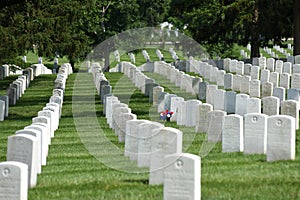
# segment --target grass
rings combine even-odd
[[[47,165],[43,167],[42,174],[38,176],[38,184],[36,188],[29,190],[29,199],[162,199],[162,186],[148,186],[148,173],[132,174],[109,168],[88,152],[77,133],[72,114],[72,90],[76,74],[69,76],[66,90],[63,111],[59,129],[56,132],[50,148]],[[297,157],[295,161],[283,161],[267,163],[264,155],[244,155],[240,153],[221,153],[221,145],[217,144],[207,156],[202,159],[202,199],[294,199],[299,198],[299,182],[300,178],[299,169],[299,141],[297,141]],[[51,93],[53,76],[49,75],[39,78],[44,80],[42,85],[39,79],[34,80],[31,86],[20,100],[16,108],[11,110],[15,114],[1,124],[1,130],[6,130],[1,135],[1,161],[5,161],[7,136],[29,124],[39,109],[43,107]],[[127,94],[117,89],[120,80],[128,91],[131,90],[131,96],[129,105],[139,118],[147,118],[146,110],[152,107],[145,98],[121,73],[107,73],[106,75],[117,94],[121,96]],[[116,146],[121,149],[123,145],[117,142],[117,138],[107,125],[101,111],[102,106],[96,98],[95,108],[97,112],[97,117],[102,129]],[[198,155],[204,139],[204,134],[197,134],[193,142],[188,148],[188,152]],[[171,122],[165,125],[175,126]],[[17,108],[19,105],[23,109]],[[28,112],[23,112],[24,108]]]
[[[163,186],[148,186],[148,173],[129,173],[111,168],[99,161],[97,156],[90,153],[82,141],[83,139],[76,129],[72,110],[73,94],[77,74],[72,74],[67,81],[62,115],[59,128],[56,132],[50,148],[46,166],[42,167],[42,173],[38,177],[37,187],[29,190],[29,199],[132,199],[162,199],[163,191]],[[267,163],[264,155],[244,155],[240,153],[221,153],[221,144],[217,143],[206,157],[202,157],[201,182],[202,199],[300,199],[300,175],[299,171],[300,163],[300,140],[296,139],[296,161],[282,161]],[[44,107],[52,93],[54,75],[43,75],[35,79],[15,106],[10,107],[10,116],[0,123],[0,161],[6,161],[7,137],[16,131],[31,123],[31,118],[36,116],[38,111]],[[149,119],[149,113],[152,107],[147,98],[143,95],[133,86],[128,78],[119,73],[105,73],[113,88],[113,93],[119,96],[121,100],[125,102],[129,100],[129,106],[139,119]],[[103,106],[98,102],[100,97],[96,96],[94,106],[98,122],[106,136],[120,151],[125,146],[119,143],[117,138],[106,123],[106,119],[102,114]],[[186,151],[198,155],[205,138],[205,134],[196,134],[194,139]],[[181,95],[185,95],[184,91],[179,90],[162,77],[148,73],[147,76],[154,76],[155,80],[163,85],[167,91]],[[117,161],[115,157],[105,156],[105,148],[99,154],[109,161]],[[186,130],[172,123],[166,123],[165,125],[182,129],[185,136]],[[83,86],[83,90],[94,90],[96,89]],[[299,130],[296,137],[299,138]]]

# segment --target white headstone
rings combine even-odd
[[[112,105],[116,103],[120,103],[120,102],[117,97],[113,96],[107,96],[105,106],[106,106],[105,111],[105,115],[107,119],[107,123],[110,124],[112,123]]]
[[[231,59],[229,58],[225,58],[223,62],[224,64],[224,69],[225,71],[229,71],[230,67],[230,65]]]
[[[273,58],[267,58],[266,62],[267,61],[266,65],[267,63],[267,66],[266,66],[269,71],[273,72],[274,70],[275,63],[275,59]]]
[[[222,133],[222,129],[225,115],[226,115],[226,112],[217,110],[214,110],[207,113],[207,131],[208,141],[211,142],[216,142],[221,141],[222,137],[221,138]]]
[[[165,126],[161,124],[156,122],[146,122],[148,123],[143,123],[139,124],[138,133],[138,152],[137,163],[138,167],[148,167],[150,166],[151,148],[151,139],[154,135],[158,134],[159,130],[160,129],[164,127]]]
[[[266,57],[259,57],[259,61],[258,59],[260,69],[265,69],[266,67]]]
[[[117,106],[113,108],[113,114],[112,118],[113,118],[112,126],[115,131],[115,135],[119,136],[121,133],[122,132],[121,127],[122,129],[121,124],[122,118],[120,116],[125,113],[129,114],[131,113],[131,109],[127,107],[117,107]],[[125,131],[124,128],[123,130]]]
[[[49,137],[50,139],[48,131],[47,132],[46,127],[39,124],[32,124],[29,126],[24,127],[25,130],[29,129],[33,129],[39,131],[41,134],[42,144],[41,142],[42,146],[42,156],[43,154],[42,161],[42,165],[46,165],[46,158],[48,154],[48,145],[50,144]]]
[[[1,162],[0,165],[0,197],[1,199],[22,200],[27,200],[28,194],[28,167],[26,164],[19,162],[9,161],[5,161],[7,162]]]
[[[244,75],[241,79],[240,92],[242,93],[249,94],[250,92],[250,85],[251,77],[246,75],[245,77]]]
[[[269,82],[270,76],[270,71],[265,69],[266,70],[261,70],[261,76],[260,80],[261,84],[263,84],[267,82]]]
[[[295,58],[295,64],[300,64],[300,55],[296,55]]]
[[[215,90],[219,89],[218,88],[217,85],[207,85],[206,96],[206,103],[212,104],[213,106],[214,100],[214,94]]]
[[[213,103],[214,110],[220,110],[224,111],[225,109],[225,93],[226,91],[221,89],[217,89],[216,91],[215,89],[214,96],[214,105]]]
[[[240,94],[242,93],[238,94],[237,93],[236,98],[235,113],[241,116],[245,116],[243,115],[247,113],[247,101],[249,97],[249,95],[245,94]]]
[[[294,89],[298,89],[299,91],[300,87],[300,73],[298,74],[299,73],[295,73],[293,74],[291,80],[292,78],[291,83],[291,88]]]
[[[138,148],[138,132],[139,124],[150,122],[146,120],[140,120],[134,119],[136,120],[130,120],[126,122],[126,130],[125,143],[124,156],[129,156],[131,160],[137,160]]]
[[[249,89],[249,93],[250,97],[260,97],[260,81],[258,80],[251,80],[250,83]]]
[[[126,122],[132,120],[136,120],[137,116],[135,114],[129,113],[121,113],[118,118],[118,121],[117,121],[119,129],[120,129],[120,131],[118,135],[118,141],[121,143],[125,142],[126,126]]]
[[[38,162],[37,160],[39,155],[38,154],[37,138],[31,135],[27,135],[22,134],[18,135],[13,135],[8,137],[7,154],[7,161],[15,161],[23,163],[28,165],[28,186],[31,188],[35,187],[37,183],[37,178]]]
[[[49,144],[51,144],[51,134],[50,121],[48,117],[40,116],[38,117],[32,118],[32,124],[35,125],[35,124],[44,125],[46,127],[47,133],[46,135],[49,137],[48,140]]]
[[[285,100],[287,101],[282,101],[281,104],[281,115],[285,115],[294,117],[295,119],[295,129],[299,130],[299,102],[298,102],[294,100]]]
[[[285,89],[289,89],[290,87],[290,74],[286,73],[282,73],[281,75],[280,73],[280,81],[279,86],[285,88]]]
[[[202,102],[198,100],[190,100],[186,101],[186,118],[185,118],[186,120],[185,125],[188,127],[192,127],[196,126],[196,122],[199,115],[198,112],[199,105],[203,103]]]
[[[278,97],[270,96],[266,97],[265,96],[262,100],[263,106],[263,113],[269,116],[275,115],[279,115],[279,113],[280,99]]]
[[[42,157],[46,156],[43,151],[42,140],[42,133],[40,131],[32,129],[26,129],[22,130],[19,130],[14,133],[17,135],[21,134],[34,136],[37,140],[37,147],[38,145],[37,154],[38,154],[37,161],[37,167],[38,165],[37,172],[39,174],[41,174],[42,170],[42,161],[44,158]]]
[[[128,105],[124,103],[114,103],[113,105],[112,103],[111,110],[108,112],[111,112],[109,122],[110,129],[111,128],[115,129],[114,124],[115,126],[115,122],[114,115],[118,115],[119,113],[114,112],[116,111],[121,112],[121,110],[118,111],[117,109],[120,108],[125,108],[126,111],[126,113],[130,113],[132,111],[128,109],[131,109],[127,107],[129,106]],[[123,110],[122,110],[124,114],[125,111]]]
[[[288,160],[294,160],[295,158],[295,118],[291,117],[292,116],[280,115],[275,115],[277,116],[272,116],[268,118],[267,125],[268,123],[267,130],[267,161]]]
[[[294,75],[296,73],[299,74],[300,72],[300,64],[293,64],[293,68],[292,66],[293,70],[292,71]]]
[[[236,66],[236,73],[240,75],[244,75],[244,62],[242,61],[238,61],[237,65]]]
[[[40,116],[46,117],[48,118],[50,123],[49,122],[50,128],[51,138],[55,137],[54,136],[55,126],[54,117],[54,113],[48,110],[42,110],[44,111],[39,111],[38,113],[38,117],[42,117]]]
[[[279,73],[280,75],[282,73],[283,67],[283,61],[281,60],[276,60],[275,67],[275,72]]]
[[[0,121],[4,121],[5,113],[5,101],[0,100]]]
[[[260,69],[259,66],[252,66],[251,68],[250,77],[251,75],[251,80],[259,80],[259,73]]]
[[[195,131],[199,133],[206,133],[207,131],[208,126],[206,125],[208,125],[207,116],[208,112],[213,110],[213,106],[211,104],[203,103],[204,104],[200,104],[198,108],[199,110],[199,116],[197,121],[197,125],[196,126]]]
[[[220,86],[224,86],[224,76],[226,72],[223,70],[219,70],[217,76],[217,85]]]
[[[177,124],[180,125],[185,125],[186,119],[186,101],[185,101],[181,102],[181,103],[178,108],[178,113],[176,114],[177,116]]]
[[[244,153],[247,154],[264,154],[266,153],[267,141],[267,120],[268,116],[264,114],[256,113],[252,113],[245,115],[244,136]]]
[[[182,153],[182,132],[179,130],[174,128],[166,127],[165,127],[161,129],[160,128],[158,133],[153,136],[150,141],[151,145],[150,167],[149,185],[150,184],[162,184],[163,182],[163,171],[166,166],[164,164],[164,157],[168,155],[174,154],[178,154]]]
[[[244,143],[243,138],[244,137],[243,130],[243,117],[239,115],[235,114],[231,114],[224,117],[223,129],[222,134],[222,152],[242,152],[244,147]]]
[[[277,87],[273,89],[273,96],[278,97],[280,100],[280,102],[285,100],[286,93],[286,89],[282,87]]]
[[[247,101],[247,114],[250,113],[261,113],[261,99],[253,97],[252,98],[248,98]]]
[[[270,75],[270,77],[269,82],[273,83],[273,87],[276,88],[274,87],[278,87],[279,79],[279,73],[277,72],[272,72]]]
[[[242,76],[237,74],[235,75],[233,75],[233,90],[236,91],[240,91],[241,83],[241,78]]]
[[[190,199],[197,200],[201,199],[201,161],[200,157],[192,154],[183,153],[181,154],[175,154],[165,157],[165,164],[166,168],[164,168],[164,173],[163,178],[164,176],[163,187],[163,200],[186,199]]]
[[[270,96],[274,95],[273,94],[273,83],[269,82],[265,82],[267,83],[263,83],[262,86],[262,92],[261,96],[262,98]]]
[[[171,107],[170,111],[174,113],[173,114],[171,118],[171,121],[177,121],[177,114],[179,107],[179,106],[184,100],[184,98],[180,97],[172,97],[171,100]]]
[[[292,63],[288,62],[284,62],[283,67],[283,71],[281,72],[285,73],[292,74]]]

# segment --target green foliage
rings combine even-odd
[[[207,1],[187,1],[177,0],[172,3],[173,12],[169,12],[172,16],[171,19],[180,19],[182,23],[175,22],[182,25],[187,23],[187,28],[186,32],[206,48],[210,54],[218,54],[223,56],[230,55],[230,51],[227,50],[231,48],[234,43],[244,46],[250,42],[253,48],[252,52],[255,56],[259,55],[259,50],[258,48],[272,41],[276,44],[281,44],[282,39],[285,38],[292,37],[293,18],[292,11],[293,1],[291,0],[272,1],[268,0],[235,0],[221,1],[217,0]]]
[[[143,21],[146,26],[149,26],[154,27],[165,21],[167,18],[168,13],[170,8],[171,0],[164,0],[154,1],[144,0],[140,0],[139,3],[139,5],[140,9],[139,9],[141,17],[141,21]]]

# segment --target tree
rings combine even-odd
[[[90,13],[83,18],[81,24],[82,24],[81,29],[93,40],[92,47],[94,48],[102,42],[111,37],[123,31],[141,26],[140,16],[136,13],[139,13],[139,6],[136,0],[119,1],[107,0],[103,1],[99,0],[95,0],[88,11]],[[108,71],[110,67],[110,61],[109,57],[110,53],[114,50],[114,42],[107,40],[105,49],[98,49],[93,53],[99,58],[105,58],[105,70]]]
[[[67,56],[72,67],[78,58],[83,57],[90,44],[89,38],[79,28],[79,21],[83,15],[85,9],[88,4],[89,0],[86,0],[84,6],[78,1],[50,0],[45,0],[41,1],[32,1],[27,3],[27,18],[26,23],[27,33],[25,36],[27,48],[28,50],[33,43],[37,48],[38,55],[53,58],[57,53],[61,56]]]
[[[140,0],[138,1],[139,5],[140,9],[139,9],[141,17],[141,21],[143,21],[146,26],[154,27],[165,21],[169,12],[171,1],[172,0],[162,0],[154,1],[144,0]]]
[[[294,0],[293,4],[294,10],[293,9],[294,19],[294,30],[293,34],[294,38],[294,55],[300,55],[300,11],[299,13],[300,7],[300,0]]]
[[[172,4],[172,6],[180,9],[175,13],[185,22],[181,24],[188,24],[187,29],[188,33],[201,44],[203,44],[211,54],[223,54],[236,43],[243,45],[250,43],[252,48],[251,57],[256,57],[260,56],[259,47],[267,45],[269,41],[273,41],[275,43],[281,43],[283,37],[284,38],[291,37],[292,33],[292,4],[291,0],[282,0],[278,1],[264,0],[210,0],[188,2],[179,0],[175,0],[173,1],[180,5]]]
[[[17,6],[16,1],[8,1],[3,4],[1,4],[0,9],[0,63],[3,64],[11,62],[15,62],[18,55],[20,55],[24,52],[25,48],[21,45],[22,41],[22,36],[24,32],[23,20],[24,20],[22,13],[16,13],[15,10],[19,10],[22,9],[22,4],[18,5]]]

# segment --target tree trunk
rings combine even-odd
[[[69,59],[69,61],[71,65],[73,72],[75,68],[75,60],[73,59]]]
[[[294,34],[293,32],[294,38],[294,53],[293,51],[294,56],[296,55],[300,55],[300,0],[294,0],[294,11],[293,9],[294,16]]]
[[[258,24],[259,18],[259,11],[258,6],[256,1],[253,16],[253,20],[251,34],[251,59],[253,59],[255,57],[260,57],[260,53],[259,46],[260,48],[259,33],[259,28]]]
[[[251,59],[255,57],[260,57],[260,51],[259,47],[260,47],[259,43],[256,41],[252,41],[251,44]]]
[[[104,67],[103,71],[105,72],[109,72],[110,68],[110,48],[106,48],[104,51],[104,56],[105,60]]]

